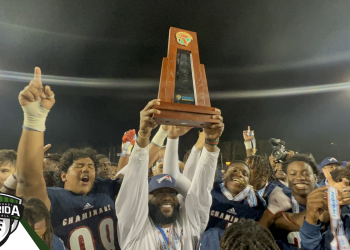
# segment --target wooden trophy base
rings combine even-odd
[[[183,104],[168,102],[160,102],[160,105],[155,105],[154,108],[160,110],[162,114],[154,114],[154,118],[157,124],[170,125],[185,126],[201,128],[208,128],[214,124],[220,123],[220,119],[212,119],[212,115],[221,115],[217,110],[216,112],[214,107],[206,107],[193,105]]]

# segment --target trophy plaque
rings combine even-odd
[[[219,119],[212,119],[212,115],[217,115],[220,113],[211,107],[204,65],[200,63],[197,36],[195,32],[193,32],[171,27],[169,32],[168,51],[168,57],[163,58],[160,81],[158,97],[161,101],[159,105],[153,107],[160,110],[162,114],[154,114],[154,119],[158,124],[197,127],[207,128],[214,124],[220,123]]]

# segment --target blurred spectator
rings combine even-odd
[[[98,154],[97,156],[96,154],[96,159],[98,160],[99,164],[97,170],[97,176],[103,179],[108,179],[112,177],[112,174],[111,163],[108,157],[102,154]]]
[[[16,151],[12,150],[10,150],[4,149],[6,150],[0,150],[0,188],[1,188],[8,177],[16,171],[16,167],[17,155]]]
[[[60,161],[61,155],[56,153],[51,153],[53,154],[46,154],[44,157],[44,170],[58,171],[58,166]]]

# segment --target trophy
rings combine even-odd
[[[154,118],[157,124],[185,126],[207,128],[214,124],[220,123],[219,119],[212,119],[212,115],[219,115],[219,112],[213,107],[211,107],[204,65],[200,63],[198,47],[197,36],[195,32],[193,32],[171,27],[169,32],[168,51],[168,57],[163,58],[160,81],[158,97],[161,101],[160,104],[153,107],[160,110],[162,114],[154,114]]]

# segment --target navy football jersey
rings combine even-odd
[[[214,181],[220,183],[223,182],[223,174],[221,170],[216,170],[216,176],[215,174],[216,180]]]
[[[292,205],[292,193],[291,189],[283,189],[284,194],[289,197],[291,203]],[[299,213],[305,210],[306,210],[306,205],[300,204],[299,205]],[[293,213],[293,211],[291,207],[288,211],[285,212],[292,213]]]
[[[64,243],[60,238],[55,235],[53,235],[52,248],[52,250],[67,250],[67,249],[64,244]]]
[[[92,189],[86,196],[78,195],[66,189],[55,187],[51,188],[47,188],[48,195],[51,202],[51,218],[54,234],[63,240],[67,248],[71,250],[100,250],[120,249],[118,244],[116,231],[117,223],[114,197],[118,194],[121,184],[121,179],[112,180],[106,179],[104,180],[97,180],[94,184]]]
[[[275,183],[271,182],[269,182],[266,187],[265,187],[261,190],[257,191],[258,194],[264,199],[266,203],[268,202],[268,198],[273,190],[278,186]]]
[[[210,228],[209,230],[205,231],[202,235],[198,244],[196,250],[220,250],[220,240],[224,233],[224,230],[223,230],[219,228]]]
[[[350,214],[350,205],[346,205],[342,207],[341,210],[341,214],[343,215]]]
[[[256,197],[258,203],[256,207],[250,207],[250,206],[246,198],[240,201],[233,201],[228,199],[222,192],[220,187],[220,183],[214,182],[214,187],[211,192],[212,198],[212,205],[210,211],[210,216],[208,224],[207,229],[215,227],[218,227],[224,230],[233,223],[238,221],[241,218],[252,219],[258,221],[262,216],[265,210],[265,202],[256,192]]]
[[[323,179],[317,183],[319,187],[322,187],[326,185],[325,181],[327,180],[325,178]]]

